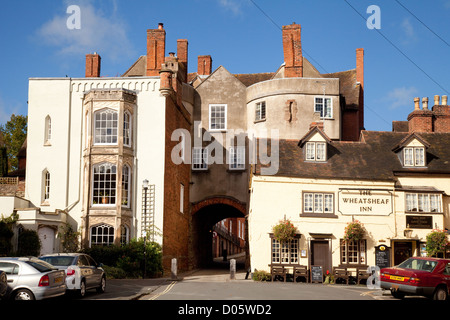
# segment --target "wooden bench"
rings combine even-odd
[[[293,273],[293,280],[295,284],[297,278],[300,277],[304,277],[307,283],[309,282],[309,272],[307,266],[300,265],[294,266]]]
[[[345,281],[348,285],[350,274],[346,267],[334,267],[333,269],[333,273],[335,280],[336,283],[338,279],[346,280]]]
[[[287,269],[282,265],[281,264],[279,265],[272,264],[271,266],[270,264],[271,272],[271,280],[273,281],[278,278],[282,278],[285,283],[286,281],[287,273]]]

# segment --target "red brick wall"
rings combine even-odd
[[[212,71],[212,59],[210,55],[201,55],[203,56],[198,56],[198,66],[197,73],[200,75],[210,75]]]
[[[294,77],[303,77],[303,63],[301,41],[301,26],[294,23],[287,26],[282,26],[282,35],[284,56],[285,66],[285,78]]]
[[[151,29],[147,30],[147,69],[146,76],[159,76],[159,71],[161,70],[161,66],[164,62],[165,56],[165,41],[166,33],[163,27],[161,23],[157,29]]]
[[[101,61],[101,57],[97,54],[87,54],[86,57],[85,73],[85,77],[100,77]]]

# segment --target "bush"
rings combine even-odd
[[[32,230],[24,230],[19,234],[18,241],[18,250],[17,255],[20,256],[38,256],[40,253],[41,245],[39,237],[36,231]]]
[[[255,270],[255,271],[252,278],[255,281],[271,281],[271,274],[265,271],[259,271]]]
[[[438,254],[443,254],[448,243],[447,233],[443,230],[434,230],[426,236],[426,249],[428,256],[432,257],[434,256],[438,256]]]
[[[145,277],[152,277],[159,276],[162,272],[162,254],[161,247],[159,244],[152,242],[146,242],[144,256],[144,243],[143,239],[133,239],[129,243],[124,245],[98,246],[81,250],[85,253],[93,257],[98,263],[102,263],[109,270],[111,274],[106,273],[110,277],[115,277],[125,275],[124,278],[138,278],[143,276],[145,267]],[[146,258],[144,264],[144,257]]]
[[[120,268],[104,265],[103,268],[105,271],[106,275],[108,279],[122,279],[127,278],[127,275],[125,271]]]

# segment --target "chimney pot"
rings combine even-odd
[[[158,25],[158,29],[161,29],[159,30],[165,29],[163,27],[163,23],[159,23]]]
[[[424,110],[428,110],[428,97],[423,97],[422,100],[422,109]]]
[[[415,97],[414,99],[414,103],[415,105],[414,110],[420,110],[420,99],[419,97]]]
[[[435,95],[434,98],[434,105],[440,105],[440,96],[439,95]]]
[[[442,105],[447,105],[447,95],[443,95],[442,98]]]

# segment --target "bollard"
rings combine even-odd
[[[233,280],[235,279],[236,267],[236,260],[234,259],[230,259],[230,279]]]
[[[177,260],[176,258],[172,258],[171,263],[171,279],[173,280],[177,280]]]

